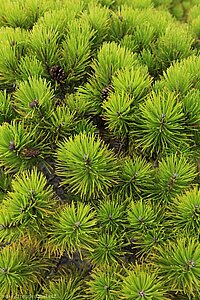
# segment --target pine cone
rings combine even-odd
[[[49,71],[49,73],[53,80],[58,81],[56,82],[61,82],[65,80],[66,78],[66,76],[63,68],[58,65],[55,65],[51,67]]]

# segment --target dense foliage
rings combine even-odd
[[[0,7],[0,299],[113,300],[168,300],[200,300],[200,193],[199,189],[200,151],[200,0],[0,0]]]

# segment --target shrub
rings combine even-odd
[[[80,299],[80,295],[82,286],[78,280],[74,280],[71,278],[62,278],[59,280],[55,281],[51,281],[49,285],[43,288],[43,293],[37,297],[39,298],[37,299],[43,299],[44,297],[48,300],[53,299],[51,298],[62,299],[66,299],[71,300]]]
[[[80,193],[81,197],[85,197],[88,198],[92,196],[96,196],[100,193],[105,194],[105,191],[110,187],[116,182],[116,177],[117,171],[115,159],[114,154],[103,144],[99,138],[96,140],[94,134],[79,133],[80,134],[61,143],[57,152],[57,159],[58,163],[57,168],[57,172],[63,179],[63,183],[69,184],[72,191],[76,193]]]
[[[71,205],[67,205],[66,207],[61,207],[57,212],[53,219],[49,223],[48,227],[49,237],[47,244],[50,250],[51,251],[61,253],[61,254],[65,251],[71,256],[77,249],[81,253],[82,249],[87,248],[91,249],[91,243],[93,242],[96,222],[95,216],[95,212],[91,210],[91,207],[82,203],[78,203],[76,207],[72,201]]]
[[[123,278],[122,291],[120,299],[138,299],[138,300],[144,297],[144,299],[151,299],[156,300],[167,299],[165,296],[165,290],[163,285],[161,281],[157,280],[157,275],[155,272],[151,272],[147,270],[142,270],[141,267],[137,266],[135,270],[131,271],[127,271],[127,276]]]
[[[169,286],[171,291],[179,291],[189,296],[187,297],[195,296],[199,295],[199,288],[200,266],[199,262],[200,256],[200,249],[199,245],[195,239],[190,239],[189,241],[185,239],[178,239],[177,241],[168,243],[167,247],[163,247],[159,249],[159,254],[156,255],[154,260],[155,264],[159,269],[160,278]]]
[[[17,174],[11,183],[12,187],[12,191],[7,193],[7,197],[3,200],[2,205],[2,224],[1,230],[3,238],[7,240],[14,238],[16,240],[15,236],[28,236],[30,239],[36,236],[40,236],[45,224],[47,220],[53,213],[53,208],[56,207],[56,202],[53,198],[53,191],[51,187],[47,186],[47,181],[43,174],[39,172],[35,169],[31,171],[25,171],[20,174]]]
[[[188,188],[196,176],[197,175],[196,171],[196,167],[193,162],[188,161],[184,156],[171,155],[160,161],[159,167],[156,173],[155,184],[152,188],[152,196],[160,200],[168,202],[169,201],[178,194],[184,189]]]
[[[46,269],[44,262],[40,259],[25,246],[21,248],[15,244],[11,246],[7,246],[1,250],[0,255],[0,270],[1,268],[0,279],[1,284],[0,287],[0,292],[2,297],[6,297],[12,299],[14,299],[19,296],[34,294],[36,290],[37,285],[41,283],[41,275]]]
[[[125,210],[126,206],[125,203],[120,203],[120,202],[114,195],[111,199],[107,198],[104,199],[99,202],[96,209],[97,213],[97,217],[99,225],[102,229],[104,231],[112,232],[119,231],[120,235],[120,231],[126,227],[126,215]]]
[[[182,194],[177,196],[173,201],[173,202],[169,207],[170,211],[170,215],[171,225],[172,226],[178,231],[183,233],[184,234],[192,236],[198,236],[200,232],[199,231],[199,225],[200,219],[199,215],[200,199],[200,192],[197,186],[189,190]]]
[[[168,148],[178,148],[181,143],[187,143],[187,138],[185,134],[183,125],[184,115],[182,111],[182,107],[180,103],[178,103],[172,93],[164,94],[158,93],[160,94],[154,94],[146,100],[146,102],[140,106],[139,110],[140,112],[136,119],[136,128],[133,134],[138,134],[138,146],[142,147],[142,150],[145,151],[151,155],[158,155]]]
[[[200,110],[200,59],[199,0],[72,0],[0,0],[0,299],[39,298],[104,300],[127,299],[159,299],[196,300],[200,298],[199,285],[199,232]]]
[[[89,254],[87,255],[91,262],[95,265],[100,266],[98,267],[105,266],[110,266],[118,264],[121,260],[121,256],[123,255],[122,244],[123,246],[123,236],[121,235],[117,235],[115,231],[114,233],[102,233],[97,237]]]
[[[37,163],[42,162],[43,154],[49,152],[49,148],[45,149],[44,144],[45,138],[42,132],[39,133],[37,126],[32,126],[28,128],[25,126],[24,122],[18,122],[17,123],[15,119],[11,124],[3,123],[0,127],[0,133],[1,137],[0,144],[0,166],[2,166],[9,171],[15,172],[29,168]]]
[[[117,268],[113,267],[109,267],[104,269],[101,269],[97,268],[93,270],[90,281],[88,283],[88,299],[92,299],[103,300],[107,299],[110,300],[115,300],[119,299],[119,295],[121,286],[121,281],[119,276],[118,275],[119,270]]]
[[[122,161],[119,171],[119,175],[120,181],[118,186],[118,190],[120,194],[124,195],[125,199],[126,198],[128,197],[132,199],[136,197],[140,197],[144,195],[144,194],[148,194],[148,190],[150,189],[152,181],[152,168],[151,164],[146,161],[142,158],[137,156],[132,159],[128,157],[123,160]]]

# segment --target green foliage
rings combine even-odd
[[[17,242],[23,238],[26,233],[23,233],[23,231],[21,231],[20,224],[14,224],[12,221],[12,215],[7,209],[5,206],[1,205],[0,214],[0,240],[2,244],[10,244],[11,241],[14,242],[18,241]],[[3,200],[5,196],[6,195],[4,195]]]
[[[125,205],[124,203],[120,203],[119,200],[114,197],[110,199],[104,199],[98,204],[97,211],[97,216],[98,222],[101,227],[102,231],[106,231],[111,232],[119,231],[120,233],[120,230],[124,229],[126,220]]]
[[[172,0],[153,0],[155,6],[159,6],[162,5],[167,7],[174,1]]]
[[[84,17],[89,23],[92,27],[95,32],[95,35],[92,42],[93,44],[93,48],[98,48],[107,38],[110,22],[110,13],[107,7],[101,7],[99,4],[95,3],[92,2],[90,6],[89,4],[88,10],[89,11],[85,12]]]
[[[151,7],[152,5],[152,1],[150,0],[137,0],[133,1],[129,0],[116,0],[116,3],[119,5],[124,5],[122,4],[128,5],[133,8],[137,8],[141,9]]]
[[[38,296],[38,299],[43,299],[45,296],[45,299],[50,300],[53,298],[51,297],[61,300],[71,300],[80,299],[81,290],[82,288],[81,284],[78,280],[70,278],[61,278],[60,280],[56,281],[51,281],[50,284],[43,289],[43,294]]]
[[[91,100],[85,101],[85,100],[82,96],[81,92],[78,91],[74,94],[66,95],[66,102],[67,106],[71,112],[71,113],[75,113],[79,118],[81,118],[91,110],[90,101]],[[93,109],[92,110],[93,112]]]
[[[129,36],[131,39],[132,45],[134,45],[134,51],[139,52],[140,52],[143,50],[148,48],[156,39],[156,32],[154,27],[150,24],[145,22],[144,24],[137,25],[136,27],[133,35],[129,35]],[[121,44],[126,45],[126,37],[129,37],[126,35],[123,40]]]
[[[188,15],[188,21],[190,21],[197,18],[199,15],[200,10],[200,6],[196,3],[196,5],[195,5],[189,10]]]
[[[199,3],[197,1],[196,5],[193,6],[189,11],[187,16],[187,20],[190,26],[190,29],[193,35],[194,39],[195,39],[194,44],[197,48],[199,51],[199,46],[200,46],[199,42],[200,32],[199,27],[200,19],[199,15],[200,7]]]
[[[139,52],[147,46],[151,47],[153,42],[155,42],[159,36],[165,32],[167,26],[173,23],[172,16],[165,10],[157,10],[150,7],[145,9],[134,9],[130,8],[130,5],[134,5],[135,1],[128,5],[126,4],[119,8],[117,12],[113,14],[110,33],[112,39],[116,41],[120,41],[124,42],[123,37],[130,36],[134,46],[137,51]]]
[[[94,31],[90,27],[88,23],[82,19],[80,20],[76,20],[71,23],[67,35],[66,39],[62,42],[62,65],[66,74],[68,83],[79,81],[86,73],[88,68],[90,64],[91,54],[90,47],[91,49],[91,41],[94,35]]]
[[[42,63],[46,68],[47,70],[51,67],[57,64],[59,57],[58,47],[59,39],[60,38],[59,33],[55,30],[51,28],[47,28],[43,26],[40,26],[36,24],[33,28],[31,32],[29,44],[30,44],[30,53],[31,55],[35,55],[38,60],[42,62]]]
[[[161,63],[162,67],[162,69],[166,69],[173,61],[179,60],[187,57],[192,54],[192,46],[193,40],[191,35],[182,25],[181,27],[177,26],[171,26],[167,28],[164,34],[160,38],[158,41],[158,47],[156,52],[159,63]]]
[[[27,294],[32,294],[36,291],[36,286],[40,283],[41,279],[41,275],[45,268],[44,262],[31,251],[25,246],[22,248],[14,244],[11,246],[7,246],[1,250],[0,255],[0,292],[1,296],[11,299],[16,299],[16,297],[20,297]]]
[[[182,111],[182,106],[176,99],[173,93],[160,93],[156,94],[154,93],[147,99],[145,103],[140,105],[139,109],[140,113],[136,118],[136,130],[132,133],[136,133],[138,136],[137,142],[139,147],[142,147],[142,150],[147,152],[151,155],[155,154],[158,155],[164,150],[169,148],[173,148],[177,149],[180,144],[187,143],[187,137],[184,132],[183,121],[184,115]]]
[[[19,27],[27,29],[32,27],[33,25],[37,20],[39,16],[43,11],[43,7],[38,4],[42,2],[38,0],[32,0],[22,1],[24,0],[16,1],[12,1],[2,0],[0,9],[1,15],[0,24],[4,26]]]
[[[6,27],[2,27],[0,30],[1,39],[0,46],[0,87],[8,84],[9,85],[15,84],[17,77],[19,61],[27,51],[27,38],[28,36],[26,31],[20,28],[16,28],[16,29]]]
[[[200,29],[200,0],[25,0],[1,0],[0,5],[0,299],[28,298],[105,300],[130,299],[151,299],[196,300],[200,298],[199,202],[200,142]]]
[[[146,260],[151,258],[157,251],[157,247],[160,246],[164,246],[167,240],[169,240],[169,233],[170,235],[170,239],[174,238],[173,237],[173,234],[167,230],[164,226],[164,222],[160,224],[157,220],[158,223],[154,224],[156,225],[151,227],[153,228],[149,228],[141,233],[139,231],[134,233],[132,233],[130,240],[130,244],[132,248],[135,252],[137,251],[136,257],[137,255],[138,259],[140,257],[147,259]]]
[[[70,185],[72,192],[79,193],[81,196],[89,199],[92,196],[96,196],[100,193],[101,194],[105,194],[106,190],[110,187],[116,182],[117,168],[114,155],[104,144],[99,138],[96,140],[94,134],[79,133],[80,134],[61,143],[57,152],[57,172],[63,179],[63,183]]]
[[[45,141],[44,135],[42,138],[42,133],[38,134],[37,126],[33,126],[29,128],[25,127],[24,123],[22,122],[17,123],[15,120],[12,124],[5,123],[0,126],[0,134],[1,138],[0,143],[0,166],[4,166],[8,171],[12,171],[16,172],[24,169],[29,168],[37,163],[41,162],[44,152],[48,153],[50,151],[44,148],[44,139]]]
[[[52,2],[53,6],[52,8],[48,7],[48,9],[39,19],[37,23],[39,26],[44,27],[60,32],[62,36],[63,35],[65,34],[68,27],[69,22],[73,20],[80,14],[82,9],[84,8],[85,4],[84,2],[79,0],[75,0],[72,2],[68,0],[66,1],[60,1],[56,3],[56,1]],[[49,6],[49,3],[46,1],[43,3]]]
[[[57,106],[50,116],[48,122],[46,122],[48,130],[49,130],[52,137],[52,139],[53,143],[57,143],[57,141],[61,138],[63,138],[72,133],[74,128],[75,118],[74,114],[70,112],[68,108],[66,106],[62,105],[63,106]]]
[[[88,257],[91,261],[91,263],[100,267],[103,266],[110,266],[118,264],[121,260],[121,256],[123,255],[122,244],[123,246],[123,235],[118,235],[114,233],[101,233],[97,238],[94,244],[93,245],[92,250],[88,256]]]
[[[119,137],[121,136],[125,136],[129,131],[129,129],[131,125],[133,117],[133,110],[131,107],[134,101],[134,98],[129,98],[129,96],[123,93],[121,94],[122,95],[113,93],[102,105],[103,109],[103,116],[107,123],[108,123],[108,127],[111,132],[115,135]]]
[[[200,205],[200,192],[197,186],[187,191],[183,194],[176,197],[173,201],[173,203],[169,206],[170,212],[170,220],[171,226],[172,226],[180,233],[182,231],[183,235],[187,234],[190,236],[198,237],[200,233],[199,227],[200,219],[199,209]]]
[[[182,99],[183,106],[183,110],[185,117],[185,126],[187,134],[192,136],[191,144],[193,152],[193,156],[195,157],[196,155],[199,156],[198,150],[199,148],[198,138],[200,131],[200,103],[199,99],[200,95],[200,90],[198,89],[191,89]]]
[[[183,156],[171,155],[162,159],[159,163],[159,167],[157,170],[155,175],[154,188],[152,186],[152,197],[164,201],[170,201],[174,197],[180,193],[184,189],[188,188],[196,176],[197,172],[195,164],[191,161],[187,160],[188,159]]]
[[[128,299],[132,300],[133,299],[138,300],[142,298],[149,300],[151,299],[154,300],[163,300],[167,299],[165,296],[165,291],[164,286],[161,281],[160,282],[157,278],[157,274],[155,272],[151,272],[147,270],[140,268],[142,267],[136,266],[135,270],[131,271],[127,271],[127,276],[123,278],[122,291],[120,299]]]
[[[50,221],[47,229],[49,233],[49,238],[47,242],[47,247],[49,247],[50,251],[62,253],[65,251],[71,256],[77,249],[81,255],[82,249],[87,249],[91,247],[91,242],[93,242],[93,238],[95,231],[96,220],[95,217],[95,213],[89,205],[84,205],[83,203],[79,203],[75,206],[74,202],[72,202],[71,205],[67,205],[59,209],[53,219]]]
[[[35,121],[42,121],[48,116],[51,111],[53,104],[53,93],[45,79],[34,77],[29,77],[27,81],[19,82],[19,86],[14,95],[15,97],[14,104],[16,108],[16,111],[26,119],[31,119]]]
[[[137,60],[135,55],[125,48],[120,46],[113,42],[111,43],[104,43],[102,47],[99,51],[97,55],[97,59],[93,64],[92,68],[93,67],[95,74],[96,79],[98,80],[98,84],[101,84],[103,88],[104,87],[108,86],[111,79],[115,72],[121,69],[125,68],[129,69],[137,64]]]
[[[134,98],[134,105],[136,105],[142,101],[146,96],[150,90],[151,80],[146,67],[140,66],[136,67],[135,65],[135,67],[128,69],[129,68],[124,68],[117,71],[116,73],[113,77],[112,82],[113,90],[117,93],[122,94],[123,92],[130,96]]]
[[[128,212],[128,220],[130,224],[131,229],[133,229],[133,231],[140,231],[140,232],[144,231],[149,228],[150,228],[156,224],[157,218],[158,220],[157,214],[154,210],[151,205],[145,205],[142,200],[141,200],[136,203],[135,204],[132,200],[131,204],[130,209]]]
[[[9,94],[6,93],[6,90],[2,91],[0,91],[0,124],[2,124],[4,122],[8,122],[12,120],[14,116],[14,112],[12,108],[11,102],[11,98]]]
[[[105,300],[115,300],[119,299],[119,295],[121,286],[121,281],[118,275],[119,274],[119,270],[117,268],[113,267],[107,267],[109,268],[98,269],[100,268],[95,268],[91,274],[91,279],[88,283],[89,286],[88,291],[88,296],[87,294],[88,299]]]
[[[16,74],[16,76],[19,80],[24,81],[22,80],[28,81],[30,77],[31,78],[39,78],[44,76],[45,72],[45,70],[43,66],[42,65],[41,61],[40,61],[34,56],[28,56],[28,55],[26,56],[21,58],[18,68],[18,70],[19,74]]]
[[[92,122],[85,119],[80,119],[80,120],[76,122],[75,134],[84,133],[84,132],[88,134],[91,133],[96,134],[98,132],[97,128]]]
[[[126,197],[130,197],[132,199],[135,197],[140,197],[145,194],[147,193],[152,181],[152,178],[151,173],[152,175],[151,165],[145,161],[146,160],[139,157],[136,157],[132,159],[127,157],[122,162],[119,171],[119,192],[120,193]]]
[[[185,239],[179,239],[174,242],[170,242],[163,248],[159,248],[159,253],[155,256],[154,261],[155,265],[159,267],[159,275],[165,284],[169,286],[171,291],[179,291],[189,296],[189,300],[193,296],[199,296],[200,292],[199,288],[200,272],[200,247],[198,243],[195,239],[190,238],[189,240]]]
[[[139,67],[119,69],[116,74],[112,76],[112,86],[108,87],[103,90],[102,95],[105,100],[102,104],[102,113],[103,117],[108,125],[109,130],[117,137],[124,136],[129,132],[132,126],[134,112],[137,105],[146,95],[148,93],[151,81],[146,68],[137,66]]]
[[[3,199],[8,190],[10,190],[11,181],[12,177],[10,174],[6,174],[4,169],[2,168],[0,168],[0,203],[2,198]]]
[[[200,80],[199,76],[198,71],[200,65],[200,61],[199,56],[195,56],[193,55],[188,58],[181,61],[173,64],[164,73],[162,79],[161,77],[161,81],[156,84],[157,89],[159,90],[163,90],[163,88],[170,91],[175,93],[176,96],[182,97],[186,95],[189,91],[192,88],[196,89],[200,89]]]
[[[100,0],[99,2],[104,6],[110,7],[115,4],[116,0]]]
[[[199,124],[200,126],[200,103],[198,100],[200,96],[200,90],[195,89],[189,91],[182,100],[183,104],[183,109],[186,119],[186,125],[188,126],[190,130],[198,130]]]
[[[142,199],[136,202],[136,203],[132,201],[129,208],[128,213],[129,230],[128,234],[130,242],[131,249],[137,249],[138,255],[143,255],[148,256],[155,252],[158,245],[162,245],[166,239],[166,234],[164,226],[164,222],[162,219],[162,213],[160,208],[156,207],[149,203],[145,203]]]
[[[1,217],[2,221],[0,238],[2,238],[6,240],[15,239],[19,236],[27,236],[32,239],[36,235],[41,236],[41,231],[44,226],[53,213],[53,209],[56,205],[56,201],[53,198],[53,192],[51,187],[47,186],[47,181],[44,175],[40,173],[35,169],[31,171],[25,171],[20,174],[17,174],[11,183],[12,187],[12,191],[8,193],[5,199],[3,200],[1,209],[3,214]]]
[[[107,89],[109,89],[110,84],[112,80],[112,76],[114,76],[118,70],[126,68],[129,69],[134,66],[139,65],[135,55],[130,52],[127,48],[121,47],[116,43],[112,42],[113,43],[104,43],[100,49],[97,53],[97,57],[94,61],[91,67],[93,68],[94,75],[91,77],[89,81],[85,86],[78,89],[80,96],[84,101],[89,103],[90,109],[94,113],[99,113],[101,110],[101,104],[103,99],[105,99],[105,92],[107,95]]]

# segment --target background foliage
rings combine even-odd
[[[199,190],[200,150],[200,0],[194,0],[52,0],[0,0],[0,299],[44,299],[71,300],[79,299],[100,300],[134,299],[157,300],[200,300],[200,194]]]

